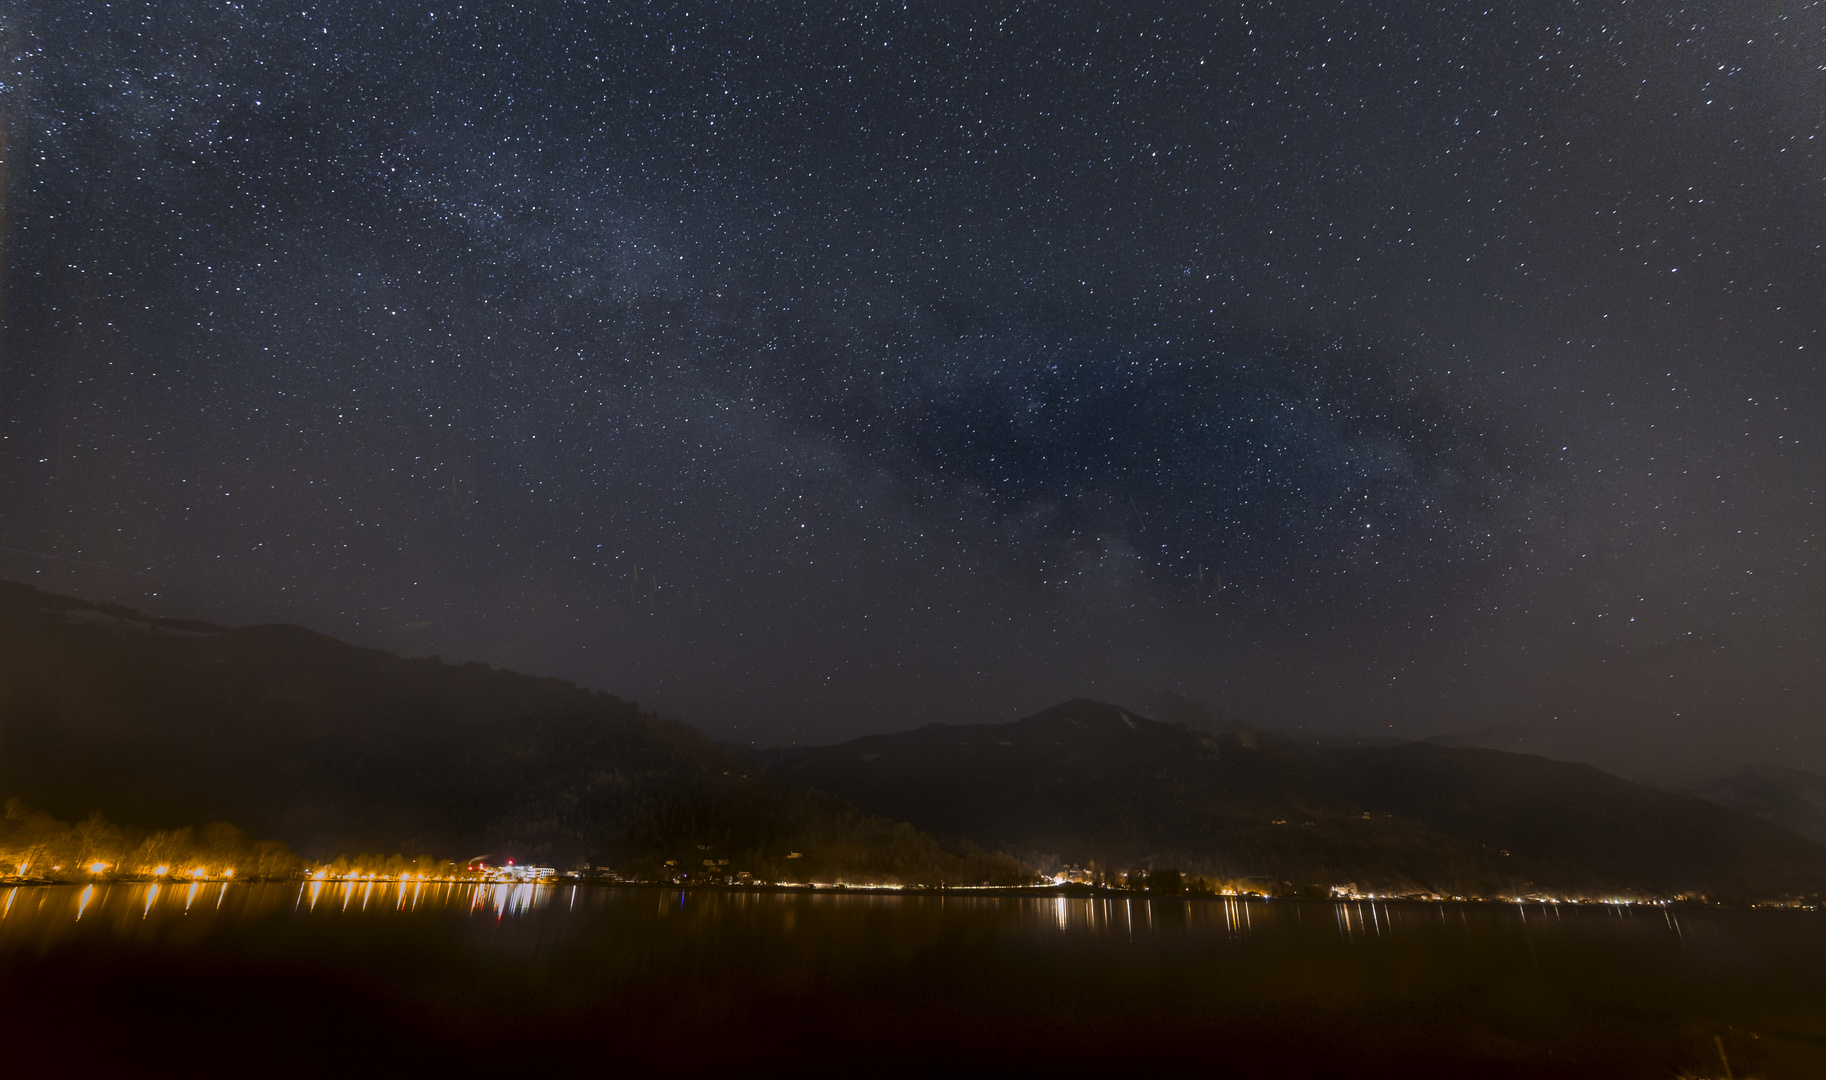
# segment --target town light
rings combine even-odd
[[[99,874],[103,872],[107,869],[109,864],[103,862],[97,861],[88,866],[89,871],[94,874]]]
[[[164,876],[168,874],[170,870],[169,865],[159,865],[154,867],[152,872],[156,876]]]

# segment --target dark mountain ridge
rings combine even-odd
[[[1784,830],[1703,801],[1646,788],[1590,767],[1519,754],[1427,744],[1324,746],[1248,730],[1219,734],[1154,721],[1113,705],[1078,699],[1012,723],[963,726],[936,724],[907,732],[866,737],[836,746],[772,751],[767,768],[782,781],[830,792],[863,808],[934,832],[1010,851],[1040,867],[1095,864],[1111,872],[1158,866],[1275,888],[1353,883],[1365,891],[1483,895],[1615,895],[1810,896],[1826,891],[1826,849]]]
[[[1819,843],[1826,843],[1826,778],[1800,769],[1750,766],[1730,775],[1688,788],[1684,793],[1772,823]]]
[[[72,820],[96,810],[126,823],[150,827],[227,819],[258,835],[278,837],[319,858],[360,851],[400,851],[460,859],[486,852],[557,862],[587,859],[659,874],[670,858],[677,873],[750,872],[773,880],[1014,880],[1022,875],[1015,863],[964,847],[948,853],[917,831],[864,815],[839,800],[786,789],[726,755],[692,727],[642,712],[635,703],[558,680],[365,650],[292,625],[229,628],[153,617],[0,582],[0,792]]]
[[[361,649],[292,625],[234,629],[154,617],[0,582],[0,790],[72,821],[95,809],[132,826],[161,827],[223,819],[321,858],[365,849],[463,858],[486,851],[548,861],[606,860],[649,876],[750,872],[762,880],[1017,881],[1024,870],[1003,851],[1045,866],[1096,864],[1108,872],[1165,867],[1280,891],[1353,883],[1364,891],[1476,894],[1810,896],[1826,891],[1826,849],[1770,824],[1704,801],[1642,788],[1592,768],[1510,753],[1429,745],[1315,745],[1245,728],[1195,730],[1094,701],[1073,701],[1011,724],[929,727],[826,747],[774,751],[744,761],[686,725],[643,712],[633,703],[558,680]]]

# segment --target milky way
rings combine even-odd
[[[5,12],[6,219],[0,575],[159,612],[236,623],[289,621],[394,651],[492,662],[603,687],[742,742],[820,741],[936,720],[1006,719],[1080,693],[1170,712],[1191,701],[1267,727],[1404,736],[1455,732],[1659,776],[1748,760],[1826,767],[1819,542],[1826,259],[1826,9],[1817,4],[1461,6],[1273,4],[49,3],[12,0]]]

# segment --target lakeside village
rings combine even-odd
[[[110,882],[258,883],[297,882],[364,884],[448,883],[526,887],[609,886],[774,891],[933,892],[967,891],[980,895],[1144,895],[1185,899],[1383,901],[1555,904],[1716,904],[1719,900],[1691,893],[1664,895],[1619,890],[1590,895],[1530,890],[1489,895],[1462,895],[1363,888],[1354,883],[1296,884],[1258,878],[1218,879],[1185,874],[1175,868],[1117,869],[1086,862],[1015,874],[995,885],[949,882],[902,884],[877,879],[816,881],[817,872],[794,874],[790,870],[814,862],[798,851],[787,853],[763,876],[732,866],[728,858],[669,859],[638,870],[577,862],[565,868],[484,854],[459,862],[427,856],[360,854],[323,863],[301,858],[280,840],[255,840],[228,822],[173,830],[129,831],[112,825],[98,813],[74,824],[63,823],[12,798],[0,805],[0,886],[83,885]],[[1768,898],[1750,905],[1819,909],[1820,896]]]

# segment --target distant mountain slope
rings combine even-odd
[[[1688,794],[1770,822],[1820,843],[1826,843],[1826,778],[1797,768],[1747,767],[1734,774],[1688,789]]]
[[[1592,768],[1523,755],[1427,745],[1321,747],[1252,732],[1216,735],[1156,722],[1111,705],[1078,699],[1014,723],[971,726],[931,725],[911,732],[867,737],[837,746],[773,751],[767,767],[780,780],[830,792],[863,808],[931,831],[1005,849],[1040,864],[1096,862],[1112,870],[1163,865],[1219,877],[1305,884],[1357,883],[1363,889],[1471,894],[1648,892],[1770,896],[1826,892],[1826,848],[1719,806],[1642,787]]]
[[[246,828],[305,841],[326,836],[351,845],[386,840],[436,847],[481,842],[485,835],[580,834],[633,811],[657,782],[721,771],[727,766],[693,729],[642,715],[633,704],[558,682],[468,665],[454,667],[357,648],[291,625],[233,629],[167,621],[0,584],[0,782],[6,791],[70,816],[98,806],[124,819],[192,821],[233,813]]]
[[[292,625],[233,629],[155,618],[0,581],[0,792],[71,819],[99,809],[117,820],[148,826],[226,819],[320,855],[371,849],[461,857],[504,851],[544,859],[586,857],[700,868],[705,861],[773,876],[971,880],[1019,874],[1011,860],[946,854],[924,836],[869,818],[835,799],[810,797],[780,786],[733,760],[689,726],[643,714],[630,702],[557,680],[361,649]],[[807,858],[784,863],[793,849]]]
[[[490,850],[554,860],[580,855],[648,867],[748,869],[773,879],[1016,880],[1021,868],[966,843],[1058,864],[1094,861],[1110,869],[1170,865],[1211,876],[1313,885],[1353,882],[1367,890],[1489,894],[1641,891],[1765,897],[1826,892],[1826,849],[1767,823],[1697,799],[1653,791],[1590,768],[1516,754],[1425,745],[1319,747],[1247,730],[1217,733],[1155,722],[1113,706],[1078,700],[1012,724],[927,728],[830,747],[773,751],[763,769],[740,762],[685,725],[659,719],[614,696],[487,667],[404,659],[285,625],[234,629],[157,618],[0,582],[0,791],[71,819],[98,808],[119,821],[151,827],[223,819],[318,854],[382,849],[461,857]],[[957,841],[946,852],[926,832]]]

